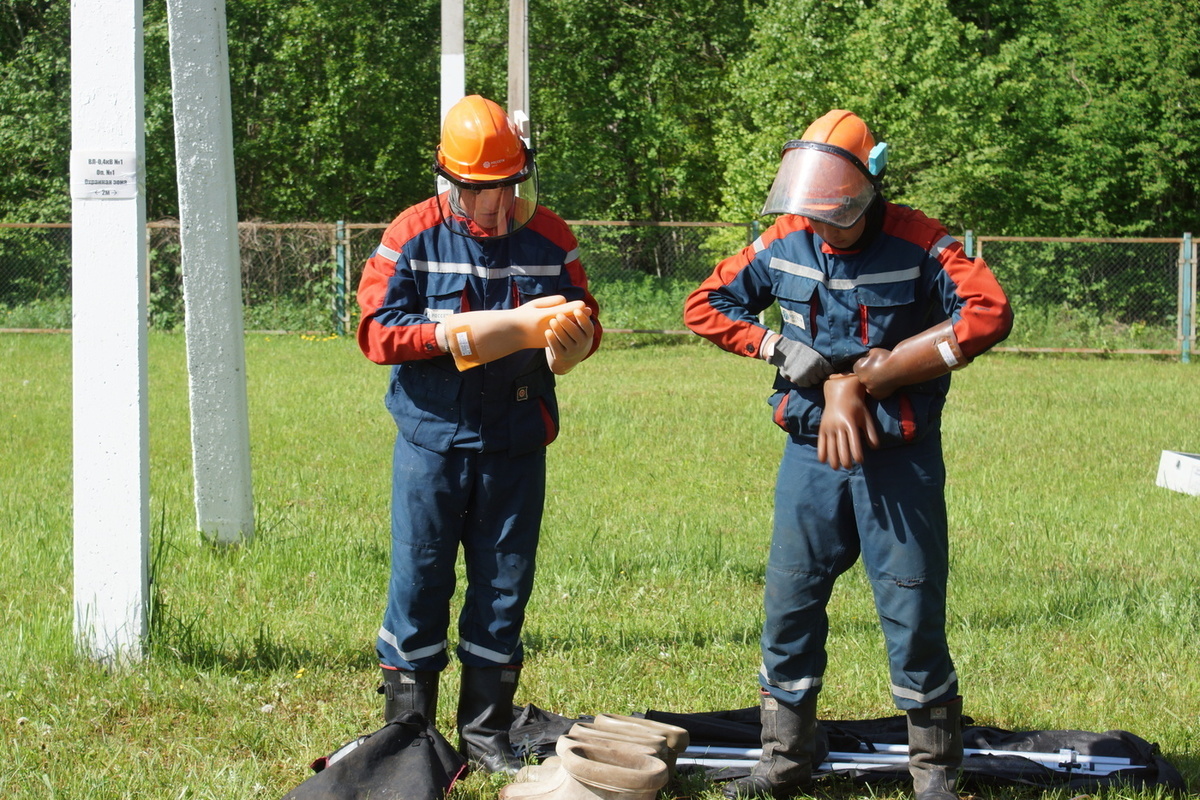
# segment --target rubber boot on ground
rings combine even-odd
[[[661,736],[665,739],[668,752],[664,759],[669,769],[673,775],[677,756],[688,748],[690,741],[690,736],[687,730],[679,726],[639,717],[610,714],[600,714],[595,717],[594,724],[596,728],[616,732],[635,732],[640,731]]]
[[[384,696],[384,706],[383,715],[385,724],[391,722],[402,712],[408,710],[418,710],[431,724],[435,720],[440,672],[434,671],[413,671],[382,667],[383,682],[377,689],[377,693]]]
[[[963,744],[961,728],[961,712],[962,700],[960,696],[949,703],[908,711],[909,770],[912,777],[916,800],[959,800],[954,786],[963,757]]]
[[[762,752],[760,759],[752,768],[749,776],[731,781],[723,789],[723,796],[732,800],[739,798],[788,797],[811,787],[816,750],[817,727],[815,694],[810,694],[795,707],[785,705],[764,691],[760,708]]]
[[[636,752],[636,746],[581,742],[562,736],[556,745],[561,767],[558,779],[533,783],[515,783],[502,787],[498,800],[652,800],[669,779],[666,764],[658,758]]]
[[[519,789],[511,789],[508,797],[514,800],[529,795],[538,795],[548,791],[551,786],[565,779],[561,756],[557,753],[572,743],[590,744],[621,751],[625,757],[649,756],[662,761],[666,751],[665,742],[659,737],[638,742],[607,732],[581,727],[585,723],[576,723],[568,733],[560,736],[556,743],[556,754],[540,764],[524,766],[513,778],[513,784],[531,784]]]
[[[514,775],[525,765],[516,755],[510,741],[510,730],[513,720],[513,702],[518,682],[520,667],[479,668],[463,665],[457,712],[457,726],[459,737],[459,750],[471,767],[491,773]]]

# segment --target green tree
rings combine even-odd
[[[0,147],[8,156],[8,166],[0,176],[0,220],[19,222],[62,222],[69,217],[70,201],[67,180],[70,147],[69,4],[66,0],[9,0],[0,11]]]
[[[739,4],[707,0],[673,0],[610,2],[606,0],[550,0],[536,4],[531,26],[531,78],[536,145],[545,153],[543,182],[561,213],[573,217],[664,220],[711,219],[719,205],[721,188],[713,154],[714,118],[730,97],[725,75],[731,59],[743,49],[751,20]]]
[[[1049,232],[1062,235],[1173,235],[1198,228],[1200,216],[1195,174],[1200,154],[1200,7],[1168,0],[1070,0],[1062,2],[1038,2],[1037,31],[1011,45],[1022,49],[1031,77],[1014,110],[1028,158],[1021,190],[1027,208],[1022,221],[1013,220],[1014,233]]]

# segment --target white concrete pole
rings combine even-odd
[[[509,14],[508,65],[508,110],[510,118],[517,124],[525,141],[529,145],[531,136],[528,61],[528,23],[527,0],[510,0]]]
[[[441,0],[441,39],[440,120],[444,120],[447,112],[456,102],[465,96],[464,0]]]
[[[71,116],[73,424],[74,631],[81,651],[98,661],[117,662],[140,658],[147,626],[149,499],[145,250],[142,5],[141,0],[73,0],[71,7]]]
[[[243,319],[227,42],[224,0],[167,0],[174,112],[191,415],[195,500],[197,527],[208,539],[221,545],[248,541],[254,529]]]

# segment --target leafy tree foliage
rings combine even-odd
[[[0,172],[0,220],[27,222],[58,222],[68,217],[70,204],[66,178],[70,146],[69,3],[50,0],[10,0],[0,7],[0,150],[8,154],[8,167]]]
[[[857,111],[893,148],[887,186],[891,198],[920,207],[955,228],[972,228],[994,234],[1055,235],[1169,234],[1194,229],[1200,221],[1193,179],[1200,133],[1200,49],[1197,45],[1198,10],[1167,0],[1040,0],[987,4],[938,0],[881,0],[877,2],[771,0],[755,28],[751,51],[733,67],[735,101],[721,127],[726,193],[725,215],[737,220],[755,212],[775,171],[780,146],[828,108],[842,107]]]
[[[831,107],[848,107],[863,116],[892,147],[887,196],[919,207],[952,227],[996,234],[1172,234],[1200,228],[1195,179],[1200,139],[1200,9],[1173,0],[557,0],[529,2],[531,111],[546,203],[568,218],[743,221],[756,216],[777,166],[780,146]],[[431,191],[430,159],[438,135],[440,14],[437,0],[366,4],[358,0],[227,0],[239,205],[243,219],[384,221]],[[0,11],[0,136],[12,164],[0,178],[0,219],[61,221],[69,215],[69,0],[8,0]],[[151,218],[177,214],[166,0],[145,0],[147,200]],[[505,103],[508,5],[505,0],[466,0],[467,88]]]

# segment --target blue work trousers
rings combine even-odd
[[[818,461],[816,445],[791,438],[785,447],[776,484],[774,528],[765,581],[765,624],[761,642],[763,661],[759,684],[782,702],[795,706],[808,694],[819,692],[827,665],[826,642],[829,630],[827,607],[836,578],[850,568],[861,554],[885,638],[895,707],[904,710],[932,705],[958,695],[958,683],[944,633],[949,546],[944,495],[945,472],[939,433],[933,432],[914,444],[867,451],[864,463],[837,471]]]
[[[521,663],[524,656],[520,636],[534,578],[535,558],[545,497],[545,448],[514,458],[504,453],[484,453],[459,449],[437,454],[397,437],[393,467],[391,571],[387,606],[377,645],[382,665],[408,670],[438,671],[448,664],[447,641],[451,603],[456,585],[456,561],[460,545],[464,554],[466,585],[458,626],[458,657],[466,666],[489,667]]]

